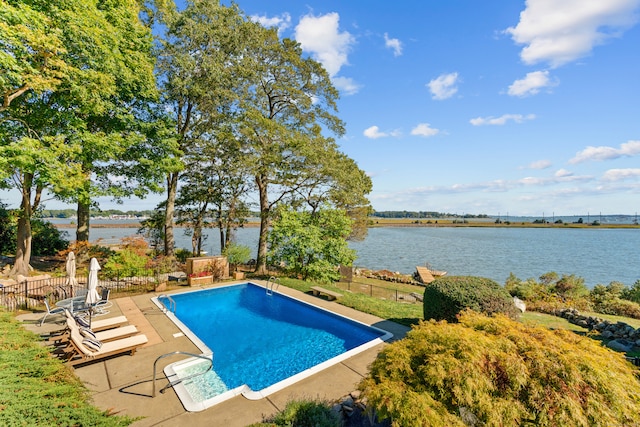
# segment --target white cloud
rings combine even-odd
[[[549,72],[545,70],[546,71],[538,71],[527,73],[524,79],[516,80],[508,89],[508,95],[515,96],[523,97],[539,93],[541,88],[550,87],[557,85],[557,82],[550,81]]]
[[[322,16],[306,15],[301,18],[295,29],[295,38],[300,44],[303,50],[311,53],[314,58],[321,63],[328,72],[331,77],[337,75],[343,65],[348,64],[348,54],[355,41],[354,37],[348,32],[339,30],[339,14],[334,12]]]
[[[367,138],[375,139],[385,137],[389,135],[385,133],[380,131],[379,127],[374,125],[368,128],[363,132],[364,136],[369,137]]]
[[[252,15],[250,18],[252,21],[257,22],[264,26],[268,28],[275,27],[278,29],[278,33],[290,27],[291,23],[291,16],[286,12],[279,16],[269,17],[265,15],[261,16],[257,15]]]
[[[529,169],[540,170],[549,168],[553,164],[548,160],[537,160],[539,161],[534,161],[532,162],[528,165],[524,167],[519,168],[521,169]]]
[[[384,33],[385,45],[387,48],[391,48],[393,50],[394,54],[395,57],[402,55],[402,48],[403,50],[402,44],[400,40],[396,38],[390,38],[388,37],[388,33]]]
[[[513,121],[517,123],[522,123],[526,120],[533,120],[536,116],[533,114],[526,115],[516,114],[505,114],[499,117],[478,117],[470,120],[470,123],[475,126],[488,125],[504,125],[509,121]]]
[[[616,181],[630,179],[635,179],[640,178],[640,168],[629,168],[627,169],[611,169],[605,172],[602,179],[606,181]]]
[[[343,92],[347,95],[351,95],[356,93],[360,90],[361,86],[352,79],[352,78],[335,76],[331,79],[336,88]]]
[[[418,136],[428,137],[433,136],[441,132],[437,129],[429,127],[431,126],[427,123],[421,123],[416,126],[416,127],[412,129],[411,134],[411,135]]]
[[[388,132],[384,132],[380,131],[379,127],[374,125],[366,129],[363,133],[367,138],[375,139],[385,137],[396,137],[401,136],[401,132],[399,130],[395,130]]]
[[[568,177],[575,175],[573,173],[565,169],[559,169],[559,170],[555,172],[554,176],[559,178],[563,178]]]
[[[640,140],[636,141],[631,141],[621,144],[620,148],[616,148],[607,146],[601,146],[597,147],[589,146],[576,154],[573,158],[569,160],[569,163],[575,164],[593,160],[600,160],[598,161],[616,159],[622,157],[630,157],[640,155]]]
[[[518,24],[505,30],[517,44],[525,45],[520,54],[521,59],[527,64],[546,62],[553,67],[557,67],[589,54],[594,46],[602,44],[611,38],[620,36],[624,30],[634,25],[638,19],[637,9],[640,3],[636,0],[526,0],[526,9],[521,12]]]
[[[455,94],[458,89],[456,85],[458,81],[458,74],[456,71],[455,73],[443,74],[436,78],[430,81],[427,85],[432,95],[432,98],[438,100],[443,100],[449,98]]]

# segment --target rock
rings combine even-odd
[[[620,339],[615,339],[617,340],[608,341],[607,346],[615,351],[626,352],[630,351],[633,347],[633,343],[626,340]]]
[[[525,302],[519,299],[518,297],[514,296],[513,298],[514,304],[516,307],[517,308],[523,313],[526,311],[526,306]]]
[[[606,331],[602,331],[601,334],[602,338],[607,339],[609,339],[613,337],[614,333],[608,330],[604,330]]]

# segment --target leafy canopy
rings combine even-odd
[[[277,211],[269,237],[269,262],[273,265],[283,265],[287,271],[306,280],[316,280],[326,282],[339,280],[339,272],[337,267],[341,264],[351,265],[355,259],[355,251],[348,247],[346,239],[350,232],[351,221],[342,210],[325,207],[315,212],[303,211],[297,211],[290,207],[281,206]]]

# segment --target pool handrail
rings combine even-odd
[[[276,276],[272,276],[268,279],[266,287],[266,294],[268,295],[272,295],[274,290],[278,288],[280,283],[278,278],[274,277]]]
[[[210,366],[205,370],[188,376],[184,378],[181,378],[175,381],[171,381],[160,390],[160,393],[164,393],[165,390],[176,385],[181,383],[183,381],[199,376],[206,374],[209,371],[213,369],[213,358],[214,356],[212,352],[210,357],[200,354],[200,355],[182,351],[176,351],[167,353],[160,356],[155,360],[153,368],[152,398],[155,398],[156,394],[156,374],[157,362],[162,359],[166,357],[179,354],[186,355],[197,358],[201,358],[210,362]]]
[[[165,313],[168,311],[174,313],[175,313],[176,309],[176,304],[174,300],[168,295],[167,294],[163,294],[157,297],[157,299],[164,308]],[[169,302],[169,306],[167,308],[167,306],[162,300],[162,298],[166,298]]]

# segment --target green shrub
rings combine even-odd
[[[455,321],[458,313],[468,308],[475,311],[489,314],[496,313],[503,313],[512,317],[517,316],[517,310],[508,292],[492,279],[470,276],[443,276],[425,286],[423,311],[425,319],[429,319]]]
[[[287,403],[286,407],[280,412],[275,415],[265,423],[259,425],[264,426],[287,427],[338,427],[342,424],[338,414],[332,412],[327,403],[310,400],[295,400]]]
[[[189,250],[184,248],[180,248],[175,251],[175,256],[178,261],[182,263],[185,263],[187,259],[188,258],[192,256],[192,252]]]
[[[406,338],[386,346],[371,366],[369,376],[359,385],[371,408],[382,418],[391,418],[394,426],[463,426],[468,425],[501,426],[534,425],[541,426],[621,426],[640,425],[640,382],[637,368],[625,360],[624,356],[601,346],[598,341],[563,330],[553,330],[523,324],[501,315],[490,317],[466,310],[459,318],[459,323],[424,321],[407,334]]]
[[[637,319],[640,319],[640,304],[630,301],[618,298],[612,298],[601,302],[594,306],[594,310],[599,313],[629,317]]]
[[[68,237],[68,233],[65,231],[61,231],[51,223],[38,219],[31,219],[32,239],[32,251],[33,255],[41,256],[54,255],[67,248],[69,244]]]
[[[122,249],[116,252],[110,257],[102,268],[103,274],[107,277],[125,277],[143,274],[144,270],[151,266],[151,259],[148,254],[149,250],[148,245],[144,239],[140,237],[126,237],[122,239],[123,245]]]
[[[238,265],[247,263],[251,256],[251,248],[247,246],[234,243],[230,243],[230,244],[226,246],[222,254],[226,256],[229,264],[234,267]]]

